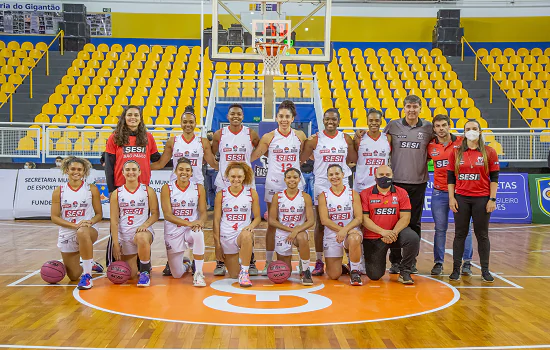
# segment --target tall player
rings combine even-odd
[[[362,223],[362,210],[359,194],[344,184],[344,172],[339,164],[334,164],[328,165],[327,176],[332,186],[327,191],[320,194],[318,200],[318,214],[324,227],[324,233],[323,244],[325,257],[327,264],[327,274],[330,279],[338,279],[342,274],[342,261],[344,249],[349,251],[351,268],[350,277],[350,284],[354,286],[361,286],[362,282],[360,273],[362,234],[359,228]]]
[[[338,130],[340,119],[340,115],[337,109],[331,108],[324,113],[323,120],[324,130],[315,134],[305,142],[300,159],[302,163],[306,162],[313,154],[314,158],[314,175],[315,179],[314,190],[314,202],[317,207],[319,194],[328,191],[330,187],[330,183],[327,177],[327,171],[330,164],[339,164],[343,170],[343,175],[346,180],[350,177],[351,171],[347,164],[357,162],[357,153],[353,141],[350,136]],[[323,239],[324,229],[319,216],[318,208],[317,208],[316,222],[314,234],[316,257],[316,263],[312,275],[319,276],[324,273],[324,264],[322,260],[323,248]]]
[[[215,154],[219,153],[219,171],[215,181],[216,191],[218,192],[228,187],[230,184],[229,180],[225,177],[227,167],[230,162],[244,162],[251,168],[251,155],[255,147],[257,147],[260,139],[257,132],[243,125],[244,114],[242,105],[234,104],[229,107],[227,118],[230,125],[218,130],[214,133],[212,145],[212,153]],[[214,273],[215,276],[221,276],[225,275],[225,267],[222,261],[218,261]],[[249,272],[251,276],[256,276],[258,272],[254,259],[254,254],[252,253]],[[255,187],[254,178],[249,186]]]
[[[284,173],[284,181],[287,188],[273,196],[269,213],[269,224],[276,230],[275,235],[275,250],[277,253],[278,259],[283,261],[292,269],[291,263],[292,257],[292,246],[294,245],[298,248],[300,259],[301,280],[303,285],[313,285],[311,274],[309,269],[310,261],[310,250],[307,229],[313,227],[315,223],[313,211],[313,206],[311,198],[308,194],[299,189],[299,185],[301,181],[301,171],[295,168],[289,168]]]
[[[231,185],[217,193],[215,201],[213,229],[215,246],[216,259],[225,263],[231,278],[238,278],[241,287],[252,287],[249,275],[249,266],[238,262],[248,262],[252,254],[254,231],[261,221],[259,199],[256,191],[249,186],[253,183],[253,173],[251,167],[243,162],[232,162],[227,167],[224,175]]]
[[[58,244],[67,273],[71,281],[75,281],[81,278],[77,288],[83,290],[92,288],[93,284],[91,275],[93,266],[93,243],[97,240],[98,232],[96,224],[102,220],[102,210],[99,190],[94,184],[88,185],[84,180],[89,174],[92,167],[88,160],[75,157],[67,157],[61,162],[61,171],[68,176],[69,181],[65,184],[56,188],[52,195],[51,218],[52,222],[60,226],[59,231]],[[82,260],[82,268],[80,264],[80,256]]]
[[[180,157],[175,165],[176,180],[164,185],[161,191],[161,202],[164,215],[164,235],[166,248],[172,276],[179,279],[187,271],[183,261],[183,256],[187,246],[193,249],[195,268],[195,272],[193,276],[193,285],[197,287],[206,287],[203,271],[204,255],[205,246],[203,228],[207,218],[206,197],[203,185],[192,181],[194,169],[192,163],[188,158]]]
[[[251,156],[252,162],[259,158],[268,150],[268,162],[269,166],[266,178],[264,199],[267,204],[269,213],[271,213],[271,207],[272,199],[276,193],[283,191],[286,187],[284,174],[287,169],[294,168],[298,169],[300,165],[300,154],[302,146],[306,139],[306,136],[303,131],[292,129],[291,125],[297,114],[295,104],[291,101],[285,100],[279,105],[276,120],[278,124],[278,128],[262,136],[261,140]],[[269,220],[266,235],[266,263],[261,275],[267,275],[267,267],[269,263],[273,261],[273,256],[275,248],[275,227],[271,224],[272,220]],[[304,188],[305,183],[300,172],[299,191]]]
[[[115,259],[128,262],[132,271],[132,276],[137,276],[138,272],[137,265],[137,254],[140,258],[138,287],[146,287],[150,286],[151,256],[151,247],[154,237],[154,232],[152,226],[159,218],[159,211],[156,193],[151,187],[137,182],[141,172],[139,164],[133,160],[128,160],[123,165],[123,175],[126,180],[125,184],[112,193],[110,199],[110,209],[111,215],[110,222],[113,245],[113,252]]]

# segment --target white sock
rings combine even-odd
[[[195,259],[195,271],[198,272],[202,273],[203,271],[203,266],[204,260],[199,260]]]
[[[310,264],[310,260],[301,260],[302,267],[302,271],[307,271],[305,270],[309,269]]]
[[[150,259],[149,261],[140,260],[140,261],[142,264],[146,264],[150,263]]]
[[[244,272],[248,273],[249,269],[249,265],[241,265],[241,271],[245,271]]]
[[[354,270],[360,271],[361,263],[359,262],[350,262],[352,272]]]
[[[321,260],[322,262],[323,254],[322,252],[316,252],[316,258],[317,260]]]
[[[274,251],[266,251],[266,262],[269,263],[273,261]]]
[[[82,261],[83,271],[84,274],[90,274],[90,276],[92,272],[93,260],[93,259],[87,259]]]

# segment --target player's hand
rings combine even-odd
[[[78,229],[82,227],[90,227],[92,226],[92,222],[89,220],[82,220],[76,224],[76,229]]]
[[[345,229],[341,229],[337,234],[336,241],[339,243],[343,243],[346,238],[348,234],[348,231]]]
[[[254,233],[254,227],[253,227],[249,225],[249,226],[244,227],[242,231],[247,231],[253,233]]]
[[[203,226],[204,228],[204,224],[203,222],[199,220],[196,220],[191,222],[187,225],[194,231],[202,230]]]
[[[113,240],[113,255],[116,261],[120,261],[121,260],[122,252],[121,246],[119,242],[114,242]]]
[[[289,244],[293,244],[293,243],[297,236],[299,232],[300,231],[294,230],[287,236],[286,241]]]
[[[355,134],[355,138],[362,138],[363,136],[366,132],[366,130],[365,130],[360,129],[356,130]]]
[[[496,202],[490,200],[487,202],[486,209],[487,213],[491,213],[496,210]]]
[[[136,232],[144,232],[148,231],[148,227],[150,226],[148,226],[144,224],[145,225],[142,225],[138,228]]]
[[[458,204],[455,198],[450,198],[449,201],[449,206],[452,212],[456,213],[458,212]]]
[[[215,246],[215,250],[216,260],[219,261],[224,262],[224,255],[223,250],[220,244]]]
[[[389,243],[395,242],[397,239],[398,234],[395,232],[391,230],[384,230],[380,233],[384,239],[385,237],[386,239],[392,241]]]
[[[382,242],[383,242],[387,244],[390,244],[394,242],[389,238],[385,237],[384,237],[381,238]]]

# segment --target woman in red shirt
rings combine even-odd
[[[453,254],[454,264],[453,271],[449,277],[452,281],[460,280],[460,270],[470,219],[473,219],[474,232],[478,243],[478,250],[482,272],[482,281],[491,283],[495,281],[489,270],[490,245],[488,228],[491,213],[496,209],[496,197],[499,173],[499,161],[496,151],[492,148],[485,145],[481,132],[480,124],[474,120],[466,123],[464,127],[464,138],[459,148],[450,155],[448,166],[448,183],[449,205],[454,214],[455,226],[455,236],[453,244]]]

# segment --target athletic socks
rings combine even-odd
[[[140,262],[140,266],[139,270],[141,272],[139,273],[144,272],[150,273],[151,268],[152,270],[150,259],[149,261],[145,261],[141,260]]]
[[[310,264],[310,260],[301,260],[302,270],[303,271],[305,271],[309,269]]]
[[[322,260],[323,258],[323,252],[316,252],[316,259],[318,260]]]
[[[204,260],[199,260],[195,259],[194,261],[195,263],[195,272],[199,272],[202,273],[203,271],[203,266]]]
[[[248,273],[249,269],[249,266],[241,265],[241,271],[243,271],[247,273]]]
[[[93,259],[85,259],[87,260],[82,260],[83,272],[83,274],[87,274],[91,275],[92,273]]]
[[[266,261],[268,264],[273,261],[274,251],[266,251]]]
[[[355,271],[360,271],[361,267],[361,263],[360,262],[354,263],[355,262],[350,262],[351,268],[352,271],[357,270]]]

